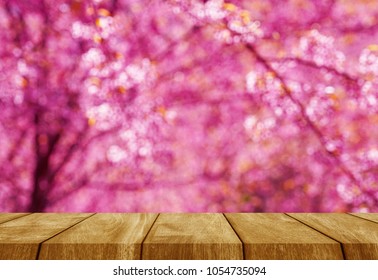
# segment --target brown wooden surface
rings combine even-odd
[[[313,228],[342,243],[345,259],[378,259],[378,224],[352,215],[339,213],[325,214],[304,214],[289,214],[293,217],[312,227]]]
[[[143,244],[142,255],[143,259],[211,259],[243,259],[242,248],[242,244],[223,215],[218,213],[216,214],[160,214]]]
[[[244,244],[244,249],[245,259],[310,259],[314,260],[319,259],[343,259],[341,247],[339,243],[308,227],[284,214],[275,214],[271,213],[261,214],[238,213],[234,214],[224,214]]]
[[[41,247],[40,259],[141,259],[141,244],[156,218],[158,214],[136,214],[97,214],[91,217],[62,233],[43,243]]]
[[[144,214],[140,213],[124,214],[82,214],[0,213],[0,259],[72,259],[244,259],[341,259],[378,259],[378,214],[337,213],[327,214],[264,214],[260,213],[200,214]]]
[[[5,222],[24,216],[29,214],[27,213],[0,213],[0,224]]]
[[[89,214],[47,214],[35,213],[0,224],[0,259],[36,259],[40,243],[59,233],[89,216]]]

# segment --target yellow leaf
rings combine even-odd
[[[28,85],[28,80],[24,77],[22,77],[21,82],[21,86],[22,88],[26,88]]]
[[[166,108],[164,106],[160,106],[157,108],[157,112],[160,113],[164,118],[166,114]]]
[[[223,8],[226,10],[230,11],[234,11],[236,10],[236,6],[234,4],[230,3],[224,3]]]
[[[97,18],[95,22],[95,23],[97,27],[101,27],[102,26],[102,22],[101,18]]]
[[[378,51],[378,44],[372,44],[368,46],[368,50],[372,51],[373,52]]]
[[[104,17],[110,16],[110,12],[107,10],[102,8],[98,10],[98,14]]]
[[[88,118],[88,125],[90,126],[94,126],[96,122],[97,121],[93,118]]]
[[[245,24],[249,24],[251,22],[250,15],[248,11],[245,10],[241,12],[241,16],[244,23]]]
[[[125,87],[123,86],[119,86],[117,89],[120,94],[125,94],[127,91]]]
[[[329,94],[328,93],[328,98],[334,101],[338,101],[340,98],[337,94],[333,93]]]
[[[115,56],[116,59],[122,59],[123,58],[123,54],[119,52],[116,52],[114,56]]]
[[[101,80],[97,77],[91,77],[90,80],[91,84],[92,84],[98,87],[99,86],[101,85]]]
[[[95,34],[93,37],[93,41],[99,44],[102,43],[103,39],[99,34]]]

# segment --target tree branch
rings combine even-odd
[[[353,84],[358,85],[358,78],[351,75],[345,72],[340,71],[330,66],[324,65],[319,65],[312,61],[301,59],[303,58],[295,57],[288,57],[280,58],[270,57],[266,57],[265,59],[266,61],[277,62],[283,62],[290,61],[295,62],[304,66],[310,67],[316,69],[323,69],[344,79],[348,82]]]
[[[317,138],[327,155],[335,160],[339,167],[342,172],[362,191],[362,183],[353,173],[342,161],[336,154],[328,150],[326,147],[327,142],[325,137],[322,132],[317,126],[309,117],[306,112],[305,106],[297,99],[293,95],[291,91],[287,85],[284,79],[270,64],[264,57],[262,57],[255,47],[250,44],[247,44],[246,47],[256,58],[258,62],[262,64],[266,69],[274,74],[276,78],[281,84],[282,88],[287,96],[299,109],[302,117],[308,126]]]

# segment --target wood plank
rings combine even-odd
[[[245,259],[289,260],[303,260],[308,259],[312,260],[339,259],[343,259],[341,247],[339,243],[314,230],[291,218],[284,214],[280,213],[232,213],[224,214],[242,241],[244,246],[244,253]]]
[[[211,214],[207,213],[182,213],[178,214],[172,213],[160,214],[158,218],[147,236],[142,249],[142,258],[150,260],[155,259],[189,260],[234,259],[243,259],[242,246],[241,242],[223,215],[218,213]]]
[[[36,213],[0,224],[0,259],[16,259],[20,260],[25,259],[36,259],[40,242],[44,241],[58,233],[79,222],[91,214],[65,214],[43,213]]]
[[[378,259],[378,224],[344,213],[338,213],[308,214],[304,214],[289,214],[293,217],[342,243],[345,258],[348,259],[366,260],[371,259]]]
[[[28,215],[28,213],[0,213],[0,224],[17,218]]]
[[[141,259],[141,244],[150,229],[158,214],[145,214],[139,213],[119,214],[106,214],[97,214],[91,217],[79,224],[43,243],[41,247],[40,259],[75,259],[79,260],[86,259],[96,260],[109,259]]]
[[[378,223],[378,213],[349,213],[352,215],[368,220]]]

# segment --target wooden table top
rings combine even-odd
[[[214,260],[240,260],[245,259],[288,260],[301,259],[320,260],[343,259],[378,260],[378,214],[316,213],[166,213],[159,214],[147,213],[0,213],[0,259],[47,259],[80,260],[131,259]]]

